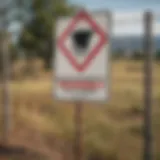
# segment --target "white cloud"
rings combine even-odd
[[[144,29],[143,22],[143,12],[120,12],[118,13],[114,13],[113,16],[113,34],[116,35],[138,35],[143,34]],[[156,35],[160,34],[160,22],[156,20],[155,20],[153,24],[153,34]]]
[[[113,18],[116,20],[125,20],[128,19],[126,20],[133,18],[140,18],[142,16],[143,12],[116,12],[114,13],[113,14]]]
[[[156,22],[153,27],[154,33],[156,35],[160,35],[160,22]]]

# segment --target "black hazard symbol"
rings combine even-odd
[[[93,34],[93,31],[88,29],[88,30],[85,29],[81,30],[83,29],[75,31],[72,35],[72,41],[75,51],[76,54],[81,55],[83,56],[88,48]]]

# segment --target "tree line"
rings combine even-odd
[[[117,49],[117,50],[112,52],[112,58],[115,59],[119,59],[126,58],[134,60],[143,60],[145,58],[145,54],[142,50],[134,49],[136,50],[131,50]],[[158,60],[160,60],[160,49],[156,49],[155,53],[154,51],[153,59]]]
[[[18,43],[19,47],[23,49],[25,51],[26,55],[27,58],[31,58],[38,57],[43,59],[45,63],[45,67],[48,68],[50,67],[51,61],[53,54],[55,46],[55,39],[53,38],[55,34],[55,27],[56,21],[59,16],[68,16],[74,13],[76,9],[76,6],[71,5],[66,1],[68,0],[33,0],[31,7],[32,13],[32,17],[28,24],[26,25],[19,38]]]

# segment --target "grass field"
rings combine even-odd
[[[110,100],[106,103],[85,103],[83,116],[84,118],[84,146],[85,156],[87,160],[141,160],[143,151],[143,134],[142,130],[143,124],[143,91],[144,87],[143,82],[143,63],[139,61],[124,61],[116,61],[112,62]],[[11,136],[12,142],[22,145],[49,155],[50,159],[60,160],[63,156],[66,158],[71,159],[72,153],[72,146],[74,138],[74,104],[54,101],[52,97],[52,83],[53,85],[51,74],[47,74],[47,76],[43,75],[37,79],[31,79],[20,81],[13,81],[11,85],[12,91],[13,121],[13,133]],[[160,160],[160,101],[160,63],[155,62],[153,66],[154,71],[153,74],[153,110],[152,115],[154,142],[154,152],[155,160]]]

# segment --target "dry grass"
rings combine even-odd
[[[84,144],[85,154],[88,160],[138,160],[142,159],[143,139],[142,131],[143,119],[143,63],[134,61],[117,61],[112,63],[111,82],[111,97],[108,103],[104,104],[99,104],[85,103],[84,106]],[[12,103],[13,101],[15,123],[14,127],[16,131],[25,130],[25,135],[33,132],[40,136],[43,141],[38,145],[47,150],[52,150],[63,146],[59,144],[61,140],[67,141],[67,149],[72,144],[74,136],[74,105],[71,103],[57,102],[52,99],[52,77],[47,74],[47,78],[41,77],[35,80],[18,81],[14,81],[11,86],[12,88]],[[153,67],[154,68],[153,83],[153,124],[155,159],[159,160],[160,158],[159,152],[160,148],[160,140],[159,136],[160,132],[160,107],[159,109],[160,101],[160,64],[155,63]],[[34,138],[32,138],[33,144],[34,142]],[[56,136],[56,142],[54,141]]]

